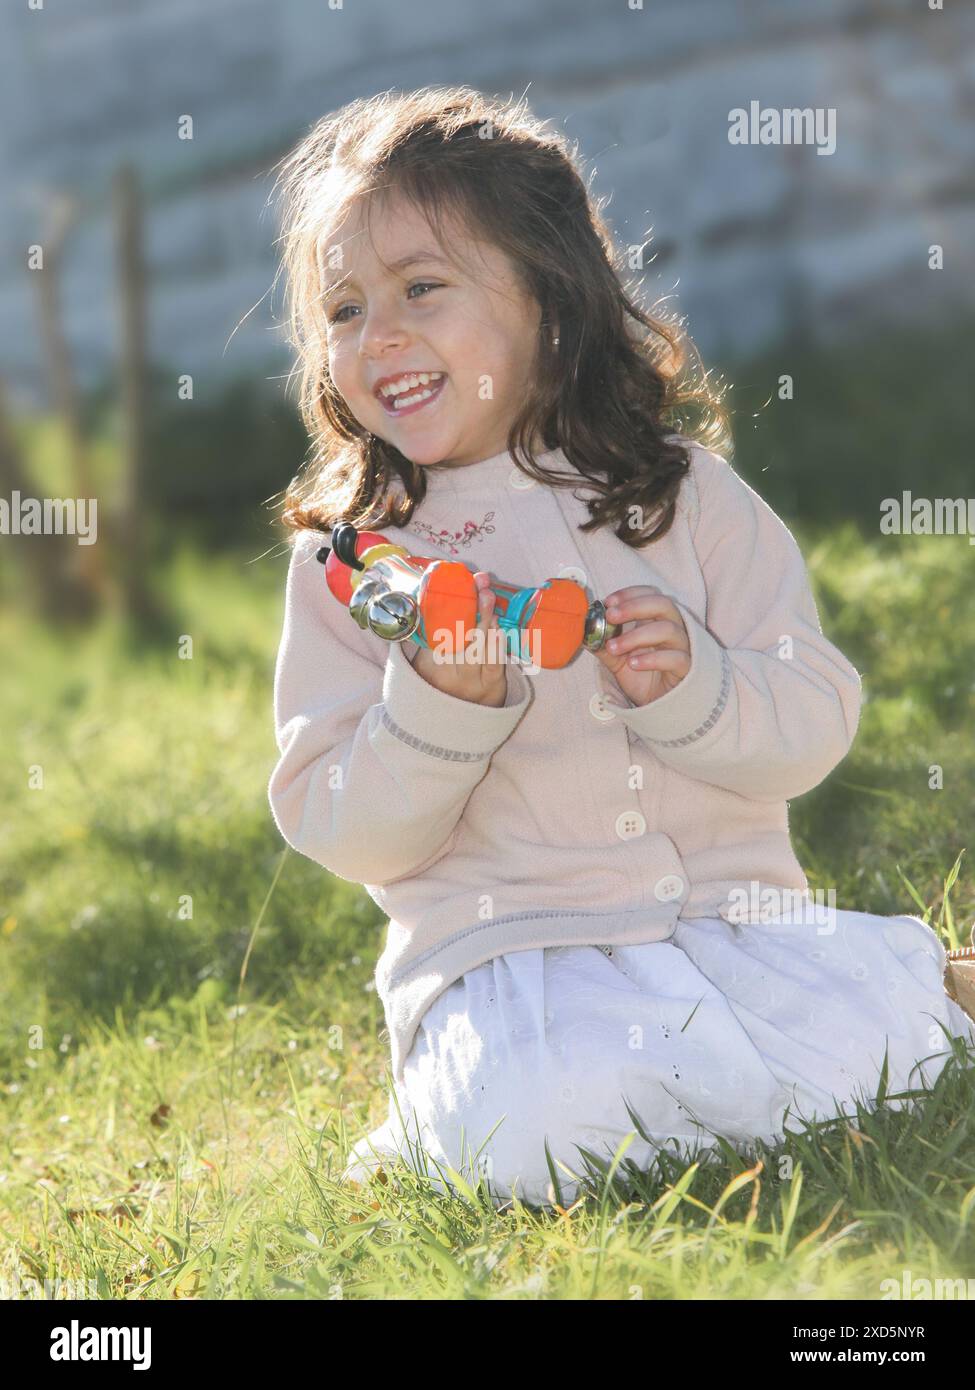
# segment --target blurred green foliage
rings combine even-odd
[[[811,526],[825,526],[842,519],[854,521],[868,536],[879,534],[880,502],[908,490],[918,496],[952,498],[973,496],[970,362],[974,319],[967,315],[951,325],[892,331],[827,347],[805,342],[783,344],[749,363],[726,366],[725,373],[734,384],[736,468],[778,513]],[[779,378],[792,376],[793,400],[779,400]]]
[[[305,460],[308,442],[291,394],[285,395],[283,380],[233,378],[209,396],[196,381],[193,401],[178,399],[178,372],[156,368],[147,384],[146,509],[165,523],[159,534],[165,544],[166,537],[178,535],[211,549],[234,548],[261,537],[266,524],[258,509],[286,488]],[[85,416],[89,438],[108,442],[109,453],[117,456],[120,425],[114,383],[106,382],[87,398]]]

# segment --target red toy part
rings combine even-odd
[[[341,562],[332,550],[329,554],[325,564],[326,582],[332,594],[348,608],[352,595],[351,576],[352,572],[348,566]],[[362,556],[363,552],[372,546],[389,542],[387,537],[381,534],[362,531],[357,534],[355,551],[357,558]]]

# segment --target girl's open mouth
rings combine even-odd
[[[379,399],[387,415],[399,417],[416,413],[437,400],[441,394],[447,378],[442,374],[436,379],[432,379],[426,384],[419,384],[413,389],[408,388],[396,395],[383,396],[380,392]]]

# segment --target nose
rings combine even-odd
[[[407,338],[406,332],[394,311],[383,313],[377,310],[371,310],[365,319],[360,336],[360,355],[367,358],[378,357],[403,346]]]

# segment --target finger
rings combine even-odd
[[[606,596],[606,603],[611,599],[625,599],[642,594],[651,593],[661,593],[662,591],[659,586],[653,585],[630,585],[621,587]]]
[[[495,648],[496,638],[487,635],[497,629],[496,612],[496,595],[491,587],[491,575],[485,571],[477,571],[474,575],[477,592],[478,609],[475,629],[470,630],[465,646],[465,659],[476,659],[472,656],[468,658],[468,653],[472,653],[476,630],[483,632],[488,637],[483,645],[479,659],[481,665],[496,664]]]
[[[474,576],[478,591],[478,624],[487,627],[494,624],[496,611],[496,596],[490,585],[490,573],[479,571]]]
[[[667,620],[657,620],[648,622],[637,623],[628,630],[610,639],[606,644],[608,651],[617,656],[645,647],[651,646],[655,648],[689,650],[688,638],[683,625]]]
[[[488,634],[484,654],[483,664],[494,666],[507,664],[509,653],[509,639],[503,631],[498,618],[497,595],[488,590],[488,618],[487,622]]]
[[[632,585],[620,588],[605,596],[604,601],[607,607],[611,605],[620,605],[642,596],[659,595],[663,592],[656,586],[650,585]]]
[[[592,650],[591,654],[598,660],[611,669],[617,666],[618,658],[613,654],[608,652],[605,644]]]
[[[654,669],[678,674],[682,677],[687,675],[690,669],[690,661],[687,653],[679,650],[665,649],[655,649],[651,651],[641,651],[634,653],[627,658],[627,665],[632,669]]]
[[[672,600],[667,595],[648,593],[622,600],[607,601],[606,608],[608,620],[618,623],[643,619],[666,617],[674,619],[679,615]]]

